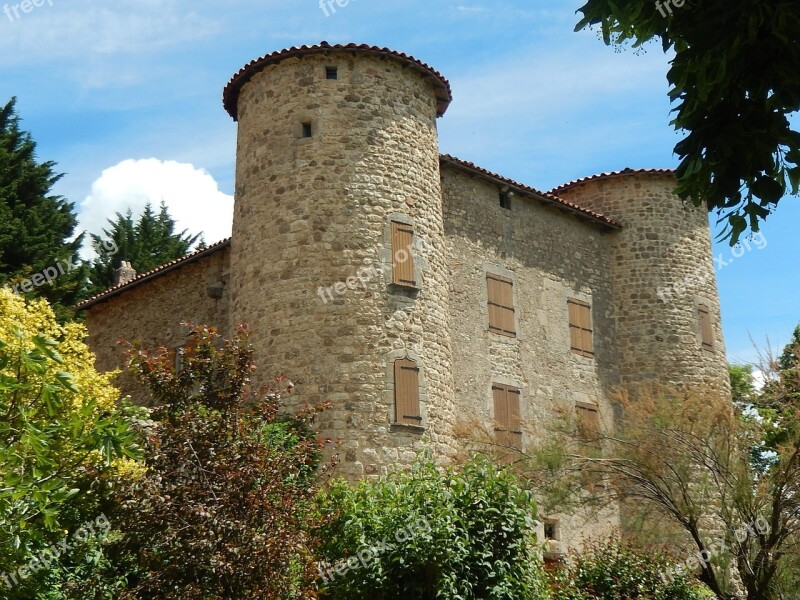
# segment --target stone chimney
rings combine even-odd
[[[122,261],[121,266],[115,271],[115,275],[114,284],[115,286],[124,284],[134,279],[137,275],[136,271],[132,267],[130,263],[126,261]]]

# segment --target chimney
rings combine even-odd
[[[122,285],[134,279],[137,275],[136,271],[132,267],[130,263],[126,261],[122,261],[121,265],[115,272],[114,286]]]

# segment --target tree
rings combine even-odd
[[[36,145],[30,134],[21,130],[15,108],[16,99],[12,98],[0,111],[0,285],[13,288],[16,292],[47,298],[61,321],[72,314],[71,307],[79,298],[85,282],[85,269],[78,260],[78,251],[82,243],[83,235],[74,236],[77,221],[73,204],[60,197],[51,194],[51,189],[62,176],[54,173],[55,162],[38,162],[36,158]]]
[[[110,228],[102,230],[102,235],[91,234],[92,243],[99,256],[91,262],[89,273],[91,295],[99,293],[113,286],[115,282],[115,272],[123,261],[128,261],[138,273],[142,273],[184,256],[201,237],[201,234],[191,235],[185,230],[179,233],[175,232],[175,222],[169,215],[166,205],[162,202],[159,214],[155,214],[149,202],[136,222],[130,209],[123,215],[117,212],[114,220],[108,219]]]
[[[732,392],[732,397],[735,404],[748,405],[753,402],[756,392],[753,376],[753,369],[752,365],[743,365],[733,364],[729,366],[729,374]]]
[[[146,474],[120,487],[120,504],[110,520],[118,526],[122,541],[110,551],[115,563],[129,569],[127,590],[120,598],[218,599],[239,598],[302,598],[312,590],[316,572],[312,559],[316,541],[310,532],[316,524],[313,508],[321,443],[309,428],[319,407],[281,416],[282,398],[292,387],[280,378],[276,386],[252,389],[251,378],[254,368],[246,331],[242,327],[233,338],[223,343],[212,327],[193,327],[190,343],[182,351],[182,366],[176,370],[176,353],[162,348],[150,351],[134,346],[129,364],[151,391],[155,408],[145,450]]]
[[[343,481],[336,482],[322,502],[322,510],[332,518],[322,530],[324,563],[319,566],[323,587],[322,597],[340,600],[356,600],[460,598],[467,600],[538,600],[549,598],[532,527],[537,512],[531,494],[523,489],[512,475],[482,456],[458,468],[439,469],[427,457],[417,463],[410,472],[395,471],[375,482],[362,481],[355,489]]]
[[[110,383],[113,373],[99,374],[94,370],[94,358],[83,341],[87,334],[84,326],[73,323],[62,326],[57,323],[53,312],[43,299],[29,302],[7,290],[0,289],[0,549],[0,587],[3,598],[31,598],[45,574],[41,572],[67,536],[90,518],[94,520],[99,516],[85,509],[96,502],[97,488],[102,479],[128,468],[124,458],[138,458],[137,440],[130,421],[117,405],[119,393]]]
[[[724,233],[733,246],[747,228],[754,232],[787,192],[797,195],[800,184],[800,133],[792,128],[789,117],[800,109],[800,76],[796,73],[800,58],[800,4],[787,0],[636,0],[622,3],[611,0],[588,0],[579,10],[583,15],[575,30],[600,24],[605,44],[641,46],[652,39],[660,40],[664,52],[674,52],[667,78],[671,86],[669,97],[676,105],[672,126],[687,133],[674,149],[679,158],[677,193],[685,199],[719,212],[729,225]]]

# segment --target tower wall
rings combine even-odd
[[[239,90],[235,111],[239,121],[234,222],[231,255],[231,320],[250,326],[261,381],[282,372],[296,384],[296,403],[331,401],[332,407],[320,416],[322,434],[341,441],[339,472],[352,478],[380,473],[392,464],[411,462],[419,449],[428,445],[439,455],[452,454],[453,388],[436,117],[441,110],[441,81],[388,54],[324,50],[278,60],[255,73]],[[393,362],[403,356],[417,361],[420,371],[423,429],[393,424]],[[414,257],[419,277],[418,290],[403,290],[391,285],[390,222],[395,219],[414,224]],[[336,68],[336,79],[329,79],[328,68]]]
[[[668,173],[645,172],[613,175],[591,179],[555,190],[562,198],[616,219],[624,225],[612,244],[611,278],[613,287],[615,328],[619,353],[621,383],[626,386],[655,381],[674,386],[708,386],[729,394],[729,382],[707,213],[684,204],[673,192],[676,180]],[[703,349],[701,326],[698,311],[700,305],[709,306],[714,347]]]

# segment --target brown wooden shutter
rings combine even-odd
[[[512,280],[491,274],[487,274],[488,302],[489,326],[490,330],[504,335],[515,336],[515,312],[513,300],[513,285]]]
[[[576,404],[576,410],[579,438],[586,445],[593,448],[601,449],[600,430],[600,420],[599,411],[597,406],[583,403]]]
[[[573,299],[568,299],[568,312],[570,339],[570,346],[572,351],[583,356],[591,357],[594,355],[593,342],[593,330],[591,318],[591,308],[589,304]]]
[[[499,444],[522,449],[522,438],[520,408],[520,390],[512,387],[493,383],[492,387],[494,410],[495,430]]]
[[[714,334],[711,319],[710,311],[707,305],[701,303],[698,307],[698,315],[701,332],[701,344],[703,349],[713,351],[714,347]]]
[[[392,248],[392,263],[393,283],[398,285],[416,287],[416,282],[414,272],[413,239],[414,232],[413,226],[393,221],[391,224]]]
[[[421,426],[422,420],[419,403],[419,369],[414,361],[405,359],[397,359],[395,363],[395,423]]]

